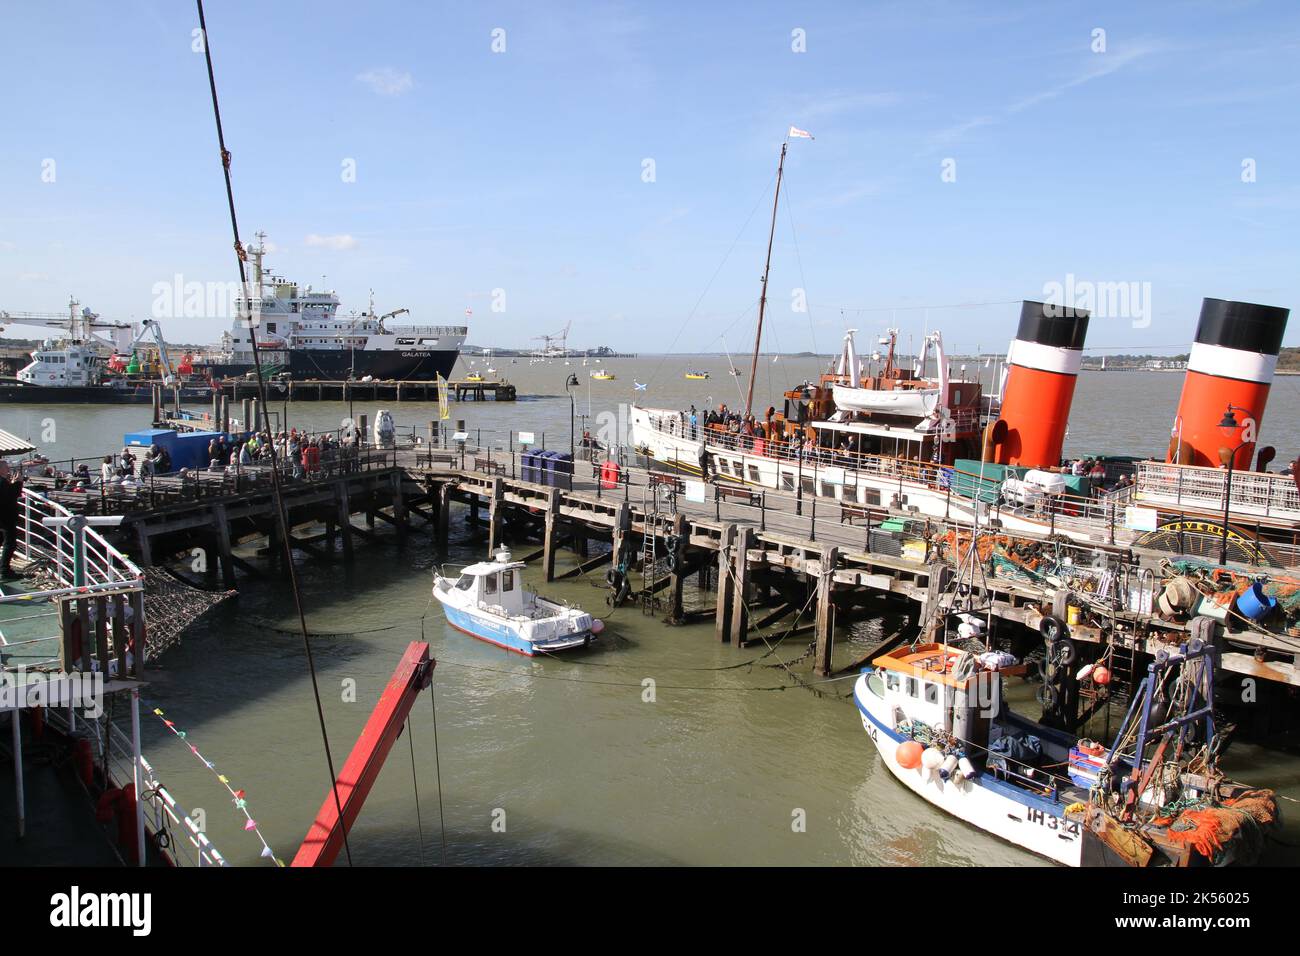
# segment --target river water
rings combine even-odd
[[[593,651],[572,659],[528,661],[448,628],[429,594],[435,559],[428,536],[416,532],[405,545],[360,543],[354,566],[303,559],[301,578],[335,768],[342,764],[408,641],[426,639],[438,661],[432,694],[422,695],[350,837],[355,863],[413,865],[440,861],[445,820],[446,859],[453,864],[559,864],[1046,865],[1043,861],[944,815],[906,792],[879,762],[851,705],[849,680],[821,685],[822,697],[796,684],[778,662],[800,659],[808,638],[741,651],[714,642],[712,622],[672,628],[630,606],[607,615],[598,574],[541,587],[548,595],[580,603],[609,621],[608,637]],[[290,860],[327,793],[328,777],[307,669],[290,596],[282,581],[241,579],[240,594],[202,617],[151,674],[146,696],[238,790],[276,853]],[[521,390],[518,403],[454,404],[451,416],[485,431],[533,430],[554,449],[568,444],[570,403],[563,381],[575,372],[574,407],[578,414],[618,413],[618,404],[636,401],[671,407],[744,404],[724,358],[671,356],[606,361],[615,382],[592,382],[580,361],[539,366],[497,357],[492,363]],[[1081,375],[1066,454],[1163,452],[1182,380],[1178,374],[1105,372]],[[182,804],[204,811],[208,833],[230,861],[243,865],[269,865],[213,774],[153,716],[145,716],[147,754]],[[54,459],[97,456],[120,447],[122,433],[147,426],[148,407],[8,406],[0,414],[0,428],[31,436]],[[1300,799],[1300,759],[1236,744],[1228,756],[1229,773]],[[1284,461],[1300,450],[1300,378],[1278,378],[1262,431]],[[817,375],[817,360],[762,360],[754,405],[780,404],[780,390]],[[298,428],[335,428],[349,413],[346,404],[304,402],[276,409]],[[845,663],[899,623],[882,617],[840,636],[836,662]],[[468,563],[485,555],[486,537],[462,524],[455,509],[448,563]],[[427,424],[437,406],[407,403],[391,407],[399,425]],[[1273,846],[1273,862],[1300,863],[1296,850]],[[687,368],[709,369],[709,381],[684,381]],[[1031,686],[1012,692],[1034,714]],[[709,607],[713,597],[688,593],[688,603]],[[1291,824],[1281,838],[1300,844],[1300,831]],[[810,679],[805,661],[791,665],[799,679]],[[528,572],[530,586],[540,587],[540,572]]]

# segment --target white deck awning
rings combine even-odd
[[[35,446],[29,442],[10,433],[0,429],[0,457],[6,457],[27,454],[35,450]]]
[[[809,423],[817,430],[856,434],[907,441],[921,442],[928,436],[929,432],[918,432],[912,428],[904,427],[891,427],[884,425],[874,425],[857,422],[850,423],[826,421]]]

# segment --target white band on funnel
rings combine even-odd
[[[1208,375],[1266,384],[1271,384],[1278,356],[1201,343],[1193,343],[1189,357],[1188,370]]]
[[[1077,375],[1080,369],[1082,360],[1082,351],[1052,346],[1017,339],[1012,342],[1007,359],[1009,364],[1049,372],[1072,375]]]

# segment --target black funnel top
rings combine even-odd
[[[1025,300],[1023,304],[1016,339],[1054,347],[1081,350],[1084,344],[1090,315],[1089,311],[1063,306]]]
[[[1210,298],[1204,298],[1195,339],[1199,343],[1270,355],[1279,354],[1290,310],[1284,308]]]

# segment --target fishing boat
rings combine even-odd
[[[485,381],[484,376],[476,371],[466,375],[465,380],[467,382],[481,382]]]
[[[524,589],[522,575],[526,563],[512,560],[509,551],[499,551],[493,559],[466,567],[456,579],[435,574],[433,595],[441,604],[449,624],[476,638],[526,656],[570,650],[587,646],[603,629],[603,622],[578,608],[548,600]]]
[[[593,371],[589,374],[591,379],[599,381],[614,381],[616,378],[615,374],[606,369],[602,368]]]
[[[1195,639],[1157,653],[1110,748],[1021,717],[1004,705],[1003,678],[1024,674],[1026,667],[1001,650],[976,653],[936,642],[902,647],[878,658],[855,681],[854,698],[864,728],[890,772],[916,795],[966,822],[1032,852],[1068,866],[1169,866],[1247,864],[1254,860],[1278,817],[1275,793],[1226,780],[1218,770],[1217,757],[1223,742],[1216,734],[1212,706],[1215,650]],[[1049,647],[1049,654],[1066,652],[1068,640]]]
[[[710,377],[710,373],[706,371],[701,371],[693,370],[685,373],[684,379],[689,380],[708,380]]]

